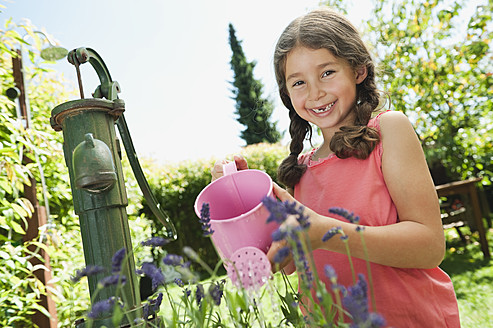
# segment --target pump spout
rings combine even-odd
[[[77,188],[87,190],[88,192],[99,193],[110,189],[115,183],[117,179],[116,171],[113,162],[111,151],[107,145],[102,141],[94,138],[92,133],[87,133],[84,140],[74,149],[74,153],[72,158],[72,162],[75,178],[75,184]]]

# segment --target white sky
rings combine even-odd
[[[319,0],[209,0],[190,0],[186,1],[152,0],[133,1],[127,0],[0,0],[5,7],[0,14],[0,23],[11,17],[15,23],[21,24],[23,18],[28,18],[38,29],[48,33],[68,50],[84,46],[96,50],[106,63],[113,80],[118,81],[123,91],[118,96],[126,102],[125,116],[138,155],[142,158],[152,158],[159,162],[173,162],[190,159],[217,157],[223,157],[237,152],[245,142],[239,137],[242,127],[235,119],[235,103],[230,97],[232,74],[230,64],[231,52],[228,41],[228,24],[232,22],[248,60],[257,62],[254,75],[264,83],[264,95],[272,98],[276,107],[272,119],[278,122],[279,129],[287,132],[289,121],[287,113],[278,98],[272,66],[272,55],[277,38],[291,20],[318,6]],[[358,26],[371,10],[371,0],[358,0],[356,7],[352,6],[348,17]],[[98,84],[97,75],[89,64],[81,65],[85,94],[88,98]],[[61,72],[77,86],[75,68],[64,59],[52,67]]]

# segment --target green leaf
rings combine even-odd
[[[16,198],[16,203],[20,205],[26,212],[31,217],[34,212],[34,208],[30,201],[28,199],[24,198],[18,198],[17,200]]]
[[[10,221],[9,224],[9,225],[16,233],[24,235],[25,234],[25,230],[23,229],[21,225],[14,221]]]
[[[12,187],[10,183],[4,177],[0,177],[0,189],[2,189],[8,194],[12,194]]]
[[[124,313],[119,304],[115,304],[113,313],[112,318],[112,322],[115,327],[121,326],[120,325],[124,316]]]
[[[28,243],[31,245],[33,245],[42,249],[47,252],[49,252],[48,246],[45,244],[41,242],[36,241],[32,241]]]
[[[32,302],[31,307],[39,311],[49,318],[51,318],[51,316],[47,309],[46,308],[42,306],[37,303],[33,303]]]
[[[0,250],[0,257],[4,259],[10,259],[10,254],[2,250]]]
[[[21,206],[15,203],[12,203],[11,205],[13,210],[19,215],[22,217],[31,217],[31,213],[30,213],[27,211]]]

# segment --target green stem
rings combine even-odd
[[[351,270],[353,280],[353,284],[356,284],[356,276],[353,263],[349,246],[348,240],[349,239],[345,238],[343,240],[348,258]],[[342,232],[342,236],[345,237],[347,237],[348,236],[343,233],[345,232]]]
[[[337,307],[338,313],[338,320],[340,324],[342,324],[344,320],[344,315],[341,298],[340,295],[339,289],[335,290],[334,291],[334,295],[335,293]]]
[[[171,309],[172,307],[172,312],[175,314],[177,314],[175,309],[174,304],[168,289],[166,284],[165,283],[164,288],[169,302]]]
[[[215,277],[215,271],[212,270],[208,264],[203,261],[200,257],[192,248],[188,247],[184,247],[183,251],[188,257],[202,266],[208,273],[211,277]],[[217,265],[216,268],[218,267]]]
[[[359,233],[361,237],[362,244],[365,256],[365,260],[367,268],[368,279],[369,281],[368,282],[370,286],[371,299],[374,313],[375,312],[377,312],[375,297],[374,290],[372,275],[370,262],[369,259],[367,247],[363,236],[363,231],[361,230],[360,229]]]

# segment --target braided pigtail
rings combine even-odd
[[[331,140],[330,145],[331,150],[335,153],[337,157],[342,158],[354,157],[360,159],[366,159],[380,141],[380,136],[378,130],[372,127],[367,126],[373,112],[379,109],[380,97],[378,90],[376,88],[374,75],[375,75],[373,64],[367,64],[367,68],[368,76],[362,83],[358,85],[357,92],[357,102],[354,109],[355,117],[354,125],[341,127],[335,134]]]
[[[298,115],[295,110],[287,93],[283,90],[281,90],[280,95],[284,104],[289,110],[290,123],[289,132],[291,137],[290,148],[290,154],[281,163],[278,169],[277,174],[278,180],[288,188],[294,188],[306,170],[306,165],[298,163],[298,155],[302,152],[304,147],[303,143],[306,138],[311,139],[312,133],[312,129],[309,123]]]

